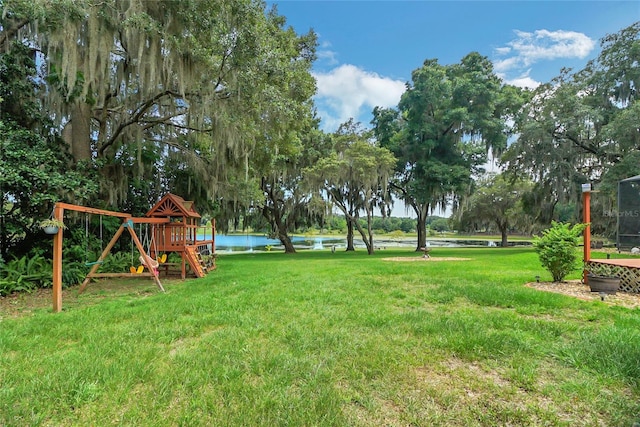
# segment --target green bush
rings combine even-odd
[[[572,226],[568,223],[563,223],[554,221],[551,228],[543,231],[541,237],[535,237],[533,243],[541,263],[552,275],[554,282],[561,282],[567,275],[578,267],[577,263],[578,255],[576,249],[581,240],[581,236],[587,225],[582,223],[576,224]]]
[[[62,272],[62,283],[63,287],[71,286],[76,285],[82,283],[88,272],[90,267],[85,265],[83,262],[75,261],[71,262],[65,263],[64,262]]]
[[[120,252],[112,253],[107,256],[104,260],[102,266],[101,264],[100,272],[109,273],[115,273],[128,272],[131,265],[138,266],[140,263],[139,259],[138,261],[139,253],[136,251],[133,256],[128,252],[122,251]]]
[[[40,288],[50,287],[52,283],[52,271],[51,262],[40,255],[35,255],[31,257],[25,256],[18,258],[14,258],[6,263],[0,273],[0,295],[7,295],[16,292],[28,292]]]

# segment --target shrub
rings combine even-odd
[[[85,277],[89,270],[89,267],[84,265],[84,263],[76,261],[71,261],[73,262],[64,263],[62,271],[62,283],[63,287],[76,285],[82,283]]]
[[[542,232],[542,237],[534,237],[534,246],[541,263],[552,275],[554,282],[560,282],[572,271],[578,267],[577,263],[578,255],[576,249],[580,241],[581,235],[588,224],[580,223],[572,226],[568,223],[552,222],[552,227]]]
[[[138,255],[139,257],[137,250],[134,257],[131,253],[124,251],[109,254],[104,260],[99,271],[104,272],[113,272],[117,273],[122,272],[128,272],[130,267],[139,265]]]
[[[7,295],[16,292],[28,292],[37,289],[51,286],[52,281],[51,270],[51,262],[40,255],[37,254],[31,257],[25,256],[19,258],[15,258],[6,263],[0,273],[0,295]]]

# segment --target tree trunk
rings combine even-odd
[[[374,246],[374,242],[372,228],[372,212],[371,208],[367,208],[367,229],[368,239],[364,239],[364,233],[360,233],[363,234],[363,239],[367,248],[368,254],[370,255],[374,254],[375,247]]]
[[[62,137],[69,146],[72,156],[76,162],[83,160],[90,160],[92,156],[90,137],[91,108],[86,102],[76,101],[71,108],[71,116],[70,120],[65,126],[62,132]]]
[[[426,224],[427,214],[429,210],[429,204],[427,203],[421,205],[417,203],[411,202],[410,204],[416,214],[416,220],[417,242],[416,252],[423,251],[426,246]]]
[[[372,235],[367,236],[366,232],[365,231],[359,223],[356,226],[361,235],[363,239],[363,241],[367,249],[368,254],[371,255],[374,253],[373,239]]]
[[[360,234],[367,249],[368,254],[371,255],[374,253],[373,237],[372,228],[372,218],[371,214],[369,210],[367,210],[367,228],[366,232],[359,222],[357,218],[351,217],[349,218],[351,223],[353,223]]]
[[[290,238],[286,232],[285,230],[284,233],[278,232],[278,237],[285,249],[285,253],[296,253],[296,251],[292,243]]]
[[[501,247],[505,248],[508,247],[508,226],[500,226],[499,224],[499,229],[501,233]]]
[[[353,220],[347,216],[346,218],[347,220],[347,230],[346,247],[346,251],[355,251],[354,242],[354,227]]]
[[[273,189],[275,185],[263,177],[261,183],[261,187],[271,204],[271,207],[267,202],[262,211],[263,217],[270,223],[273,232],[277,233],[277,237],[285,248],[285,253],[297,253],[288,234],[288,229],[286,221],[283,218],[284,207],[280,204],[276,195]]]
[[[417,218],[417,246],[416,251],[422,251],[426,246],[426,216],[419,214]]]
[[[272,219],[275,225],[278,238],[283,245],[285,249],[285,253],[297,253],[292,243],[287,231],[287,227],[284,221],[282,221],[281,215],[279,209],[273,209],[270,213],[274,216]]]

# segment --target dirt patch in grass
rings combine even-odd
[[[448,257],[427,257],[429,258],[421,257],[389,257],[387,258],[382,258],[383,261],[409,262],[427,262],[450,261],[467,261],[472,259],[470,258]]]
[[[448,420],[440,425],[460,426],[473,424],[484,412],[490,417],[483,420],[498,425],[606,425],[601,419],[601,414],[570,401],[562,401],[549,394],[548,387],[557,387],[556,379],[548,375],[546,367],[540,367],[536,381],[528,388],[524,388],[509,378],[509,369],[497,370],[476,362],[463,361],[454,357],[437,365],[415,369],[415,382],[413,389],[419,392],[418,397],[422,400],[432,399],[437,403],[436,410],[442,411],[442,417],[449,417],[453,415],[461,420]],[[551,372],[555,372],[555,366]]]
[[[142,297],[160,292],[154,282],[150,280],[134,279],[124,279],[119,281],[111,280],[102,280],[90,283],[84,293],[79,294],[79,286],[74,286],[63,290],[62,302],[63,310],[95,304],[104,299],[127,295],[132,295]],[[0,319],[21,317],[30,315],[39,310],[52,310],[53,300],[51,288],[46,289],[37,289],[31,292],[22,292],[0,297]],[[164,288],[169,284],[180,282],[179,280],[163,280]]]
[[[0,297],[0,318],[18,317],[31,314],[34,310],[52,306],[52,289],[38,289],[28,293],[16,293],[6,296]]]
[[[635,294],[622,292],[618,292],[614,295],[601,296],[598,292],[591,292],[589,286],[584,284],[579,280],[573,280],[564,282],[531,282],[524,285],[526,286],[548,292],[558,293],[589,301],[600,300],[606,304],[623,306],[629,308],[636,308],[640,307],[640,294]]]

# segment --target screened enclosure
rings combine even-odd
[[[618,215],[617,246],[619,250],[627,250],[633,247],[640,247],[640,175],[635,176],[618,182]]]

